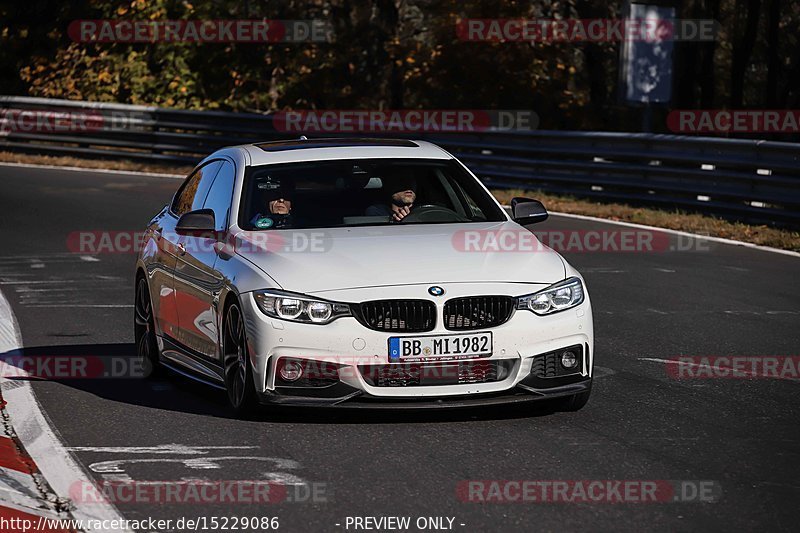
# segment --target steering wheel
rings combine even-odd
[[[430,204],[425,204],[415,208],[405,217],[399,221],[399,223],[430,222],[467,222],[469,219],[450,209],[441,206]]]

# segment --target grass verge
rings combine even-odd
[[[713,216],[681,211],[632,206],[618,203],[602,203],[565,196],[557,196],[538,191],[510,190],[492,190],[493,194],[503,203],[509,203],[513,196],[525,196],[535,198],[543,202],[548,210],[596,217],[606,219],[647,225],[709,236],[731,239],[759,245],[800,252],[800,232],[760,225],[753,225],[721,219]]]

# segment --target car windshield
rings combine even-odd
[[[502,211],[488,193],[463,167],[453,160],[385,159],[318,161],[250,167],[246,174],[239,218],[239,226],[248,230],[265,230],[400,224],[468,223],[506,220]]]

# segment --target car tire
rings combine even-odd
[[[137,276],[134,311],[134,342],[138,360],[145,378],[157,376],[160,371],[158,348],[156,338],[151,300],[147,283],[144,276]]]
[[[223,327],[223,358],[225,386],[229,403],[237,414],[243,414],[253,411],[258,404],[254,384],[252,370],[249,359],[244,321],[240,306],[235,303],[227,306],[224,316]]]
[[[583,408],[587,403],[591,394],[591,385],[587,390],[580,393],[565,397],[559,400],[559,411],[576,412]]]

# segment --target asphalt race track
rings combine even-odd
[[[99,481],[121,472],[134,481],[278,479],[288,483],[290,501],[269,505],[218,505],[117,503],[126,518],[212,516],[278,516],[281,531],[346,531],[347,516],[453,517],[455,531],[624,530],[796,530],[800,512],[800,381],[788,379],[675,379],[663,361],[680,356],[797,356],[800,337],[800,258],[737,246],[672,236],[674,250],[651,252],[564,253],[565,257],[585,275],[594,306],[596,341],[596,378],[591,402],[578,413],[553,412],[547,405],[458,411],[379,412],[292,409],[268,410],[246,421],[231,418],[222,393],[175,376],[160,380],[112,379],[34,382],[34,391],[53,426],[83,466]],[[0,166],[0,290],[8,299],[19,322],[26,354],[132,355],[133,253],[72,253],[66,239],[72,231],[138,231],[170,197],[180,181],[161,177]],[[717,489],[716,501],[632,503],[473,503],[460,500],[455,489],[463,480],[706,480]],[[615,231],[621,226],[555,216],[535,229]],[[312,502],[305,491],[317,490]]]

